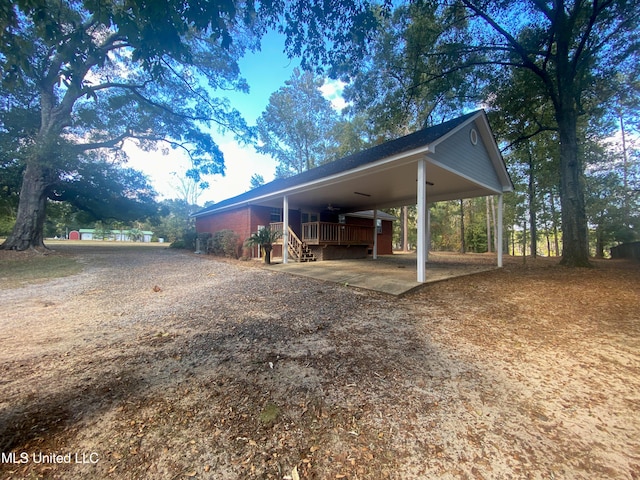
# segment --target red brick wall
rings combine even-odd
[[[243,243],[246,238],[250,236],[249,209],[245,207],[241,208],[200,217],[196,217],[196,229],[197,233],[209,233],[213,234],[222,230],[228,229],[232,230],[239,236],[238,247],[239,252],[243,250]]]
[[[245,241],[252,233],[256,232],[259,225],[268,226],[270,221],[271,208],[258,206],[248,206],[196,218],[196,229],[197,233],[203,233],[208,232],[212,234],[222,230],[228,229],[232,230],[239,236],[239,240],[238,244],[243,256],[251,256],[251,249],[243,246]]]
[[[196,218],[196,232],[201,233],[208,232],[212,234],[222,230],[229,229],[237,233],[243,240],[250,235],[249,210],[245,208],[233,210]]]
[[[378,246],[377,250],[379,255],[388,255],[393,253],[393,221],[382,220],[382,233],[378,235]]]

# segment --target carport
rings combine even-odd
[[[195,216],[213,215],[254,205],[282,209],[283,245],[289,245],[290,228],[289,211],[311,212],[326,209],[339,209],[340,213],[347,213],[416,204],[418,227],[415,283],[424,283],[427,279],[426,274],[429,239],[429,204],[436,202],[493,195],[498,195],[497,267],[502,267],[502,228],[503,194],[514,189],[484,111],[479,110],[435,126],[430,127],[307,171],[293,177],[277,180],[199,212]],[[289,250],[283,247],[282,264],[289,264]],[[373,261],[378,257],[374,242]]]

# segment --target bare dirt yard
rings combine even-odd
[[[429,285],[401,299],[349,287],[277,273],[250,262],[228,261],[161,248],[118,248],[92,245],[59,247],[56,255],[70,255],[83,264],[82,272],[43,283],[0,288],[0,454],[0,478],[121,479],[525,479],[640,479],[640,264],[596,260],[594,269],[568,269],[557,266],[557,260],[505,258],[505,268]],[[484,256],[464,256],[465,261],[488,261]]]

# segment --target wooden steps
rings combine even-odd
[[[304,242],[302,242],[292,230],[289,226],[288,231],[288,246],[287,244],[288,251],[292,259],[293,259],[297,262],[307,262],[316,261],[317,259],[315,255]]]

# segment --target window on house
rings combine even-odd
[[[282,212],[280,208],[272,208],[270,214],[270,222],[281,222],[282,220]]]
[[[382,234],[382,220],[380,219],[376,219],[376,226],[377,232],[378,234]]]
[[[318,220],[318,214],[314,213],[303,212],[302,215],[302,223],[317,222]]]

